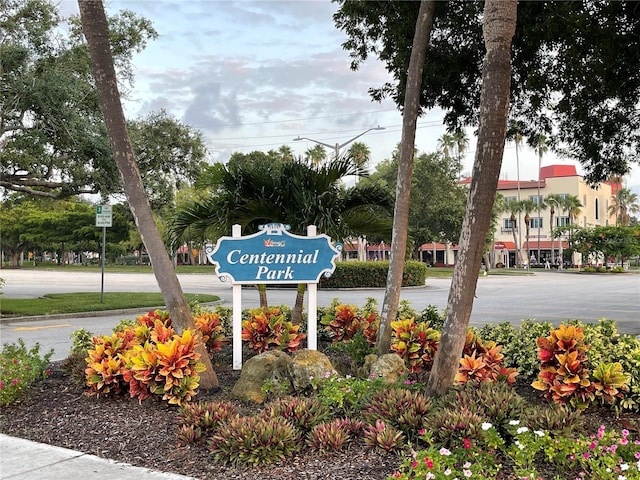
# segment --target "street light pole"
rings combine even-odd
[[[330,144],[306,137],[301,137],[299,136],[293,139],[293,141],[297,141],[306,140],[334,149],[335,157],[338,158],[340,149],[351,143],[360,137],[371,131],[376,130],[384,130],[385,127],[376,126],[368,129],[356,136],[342,143]]]
[[[295,141],[307,140],[329,148],[333,148],[334,150],[335,158],[338,159],[340,149],[351,143],[360,137],[371,131],[376,130],[384,130],[385,128],[378,125],[377,127],[373,127],[368,129],[352,138],[342,143],[337,143],[333,145],[313,139],[307,137],[303,137],[299,136],[292,140]],[[358,237],[358,260],[362,261],[366,260],[366,253],[364,241],[363,237]]]

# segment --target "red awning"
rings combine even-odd
[[[437,251],[443,251],[447,249],[447,245],[443,243],[436,243],[432,242],[430,243],[426,243],[421,245],[418,250],[421,251],[433,251],[434,249]],[[453,243],[450,247],[450,250],[456,250],[458,249],[458,245],[453,245]]]
[[[514,242],[504,241],[497,241],[499,242],[494,242],[494,250],[515,250],[515,244]]]
[[[522,247],[524,249],[539,249],[537,248],[548,250],[552,249],[552,244],[551,240],[543,240],[539,241],[536,239],[534,240],[529,240],[527,248],[527,241],[523,242]],[[553,249],[560,249],[560,241],[556,239],[553,243]],[[569,245],[567,241],[562,241],[562,249],[568,249]]]

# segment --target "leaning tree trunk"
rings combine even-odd
[[[109,40],[108,26],[102,0],[78,0],[83,30],[88,46],[100,102],[112,147],[114,158],[122,178],[125,193],[141,237],[149,256],[155,276],[172,319],[178,330],[186,328],[195,329],[194,321],[188,304],[185,299],[170,258],[158,230],[145,192],[128,133],[121,103]],[[209,356],[204,345],[200,344],[197,350],[206,369],[201,375],[200,384],[203,389],[211,389],[219,384]]]
[[[379,356],[389,352],[391,339],[391,322],[395,320],[400,297],[406,252],[409,212],[410,190],[414,158],[416,125],[420,109],[420,101],[423,70],[432,26],[435,7],[435,0],[423,0],[421,3],[415,30],[408,71],[405,93],[401,147],[398,165],[396,196],[389,267],[376,348]]]
[[[490,227],[492,207],[494,202],[503,155],[506,133],[510,87],[510,47],[516,24],[517,0],[487,0],[485,4],[483,31],[486,49],[483,71],[478,140],[467,207],[459,243],[459,255],[455,266],[448,300],[446,320],[443,327],[441,340],[427,385],[428,392],[433,395],[442,395],[453,383],[459,364],[464,345],[475,294],[485,238]]]

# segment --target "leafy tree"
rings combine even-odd
[[[478,132],[478,140],[466,213],[460,238],[458,256],[454,269],[451,288],[449,293],[446,318],[442,330],[441,342],[436,354],[426,390],[433,395],[442,395],[453,383],[465,342],[481,263],[485,248],[485,241],[490,226],[492,211],[504,150],[507,128],[511,71],[511,42],[515,33],[517,4],[516,0],[487,0],[485,4],[483,30],[486,50],[482,72],[482,90],[480,102],[480,124]]]
[[[624,260],[626,258],[640,254],[640,225],[624,226],[618,225],[616,226],[600,226],[584,228],[577,228],[570,241],[572,248],[576,251],[582,254],[585,259],[590,257],[597,258],[600,256],[607,258],[611,257]]]
[[[129,205],[149,255],[157,281],[171,317],[177,328],[196,328],[191,312],[155,223],[142,181],[128,133],[120,98],[111,48],[109,44],[109,34],[108,23],[101,0],[79,0],[83,31],[87,41],[100,102],[115,158],[115,162],[120,173]],[[207,390],[218,385],[218,380],[205,347],[202,343],[196,348],[206,369],[201,376],[201,386]]]
[[[607,179],[611,173],[626,174],[630,163],[639,161],[640,123],[636,108],[640,97],[640,77],[636,68],[640,61],[640,10],[634,1],[614,2],[521,2],[518,6],[518,17],[513,46],[510,119],[521,124],[520,134],[535,148],[540,133],[548,136],[552,150],[579,160],[585,169],[587,180],[594,183]],[[483,54],[482,23],[483,2],[437,2],[433,34],[427,57],[430,66],[424,70],[420,105],[426,109],[441,107],[446,113],[445,122],[453,132],[463,125],[478,125],[481,82],[480,75]],[[419,2],[361,2],[354,0],[339,0],[340,9],[334,16],[335,24],[349,36],[343,45],[350,53],[355,70],[372,54],[385,63],[395,81],[370,88],[372,99],[392,98],[401,108],[406,88],[406,74]]]
[[[113,193],[123,192],[102,118],[97,95],[91,75],[90,61],[86,46],[82,41],[78,18],[71,18],[67,30],[53,3],[42,0],[7,0],[2,2],[0,52],[0,176],[0,187],[37,196],[59,199],[84,193],[101,194],[104,198]],[[129,123],[134,150],[140,159],[140,167],[154,207],[171,201],[175,188],[195,177],[205,156],[204,143],[199,133],[161,112]],[[133,79],[131,62],[132,54],[140,50],[157,35],[150,22],[127,10],[109,18],[111,47],[125,89]]]
[[[458,242],[466,201],[467,189],[458,183],[455,162],[438,153],[424,154],[416,152],[414,171],[412,175],[409,220],[409,235],[413,243],[417,247],[427,242],[438,241]],[[387,188],[391,191],[395,191],[397,176],[399,149],[393,151],[392,158],[378,164],[376,170],[366,181],[376,183],[382,188]]]

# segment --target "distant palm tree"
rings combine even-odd
[[[549,227],[551,242],[551,258],[554,259],[556,258],[555,253],[553,232],[554,228],[554,218],[556,211],[560,211],[562,207],[564,201],[564,197],[562,195],[553,193],[546,196],[544,200],[550,212],[550,223]]]
[[[631,215],[636,214],[640,212],[640,205],[638,202],[638,195],[627,188],[621,188],[616,193],[616,195],[611,197],[611,203],[609,207],[609,213],[615,215],[616,219],[616,225],[629,225],[631,222]]]
[[[538,204],[530,199],[526,199],[519,202],[519,210],[525,213],[524,221],[526,233],[525,235],[527,258],[531,259],[531,254],[529,241],[530,233],[530,214],[538,208]],[[536,260],[540,262],[539,255]]]
[[[515,259],[517,266],[521,266],[523,258],[520,249],[520,245],[518,245],[518,240],[516,236],[516,232],[519,227],[517,223],[517,215],[522,212],[522,204],[516,200],[511,199],[507,199],[502,202],[501,211],[510,215],[510,222],[515,248]]]
[[[453,135],[453,141],[456,153],[455,157],[456,165],[458,172],[458,177],[459,179],[462,173],[463,164],[463,160],[464,154],[469,145],[469,140],[466,134],[463,130],[457,130]]]
[[[305,159],[315,166],[319,166],[321,164],[327,159],[327,155],[326,151],[322,145],[316,145],[312,147],[305,151]]]
[[[289,162],[287,161],[292,161],[294,158],[293,152],[291,148],[287,145],[283,145],[278,149],[278,153],[282,161]]]
[[[538,156],[538,164],[537,199],[538,203],[539,203],[537,211],[538,215],[538,248],[537,250],[538,258],[540,258],[540,248],[541,226],[541,213],[540,211],[545,209],[546,207],[541,196],[541,169],[542,159],[543,155],[547,152],[548,148],[547,143],[547,137],[543,134],[539,134],[536,145],[535,150]]]
[[[348,155],[355,163],[357,165],[365,169],[370,159],[371,153],[370,148],[365,144],[361,142],[354,142],[351,146],[348,151]]]
[[[561,206],[562,212],[567,214],[569,221],[569,243],[571,243],[572,234],[573,230],[573,225],[581,211],[582,204],[577,196],[573,195],[568,195],[563,198]],[[562,238],[560,235],[560,253],[561,259],[563,254]]]
[[[451,158],[452,153],[455,143],[453,135],[445,133],[438,139],[437,143],[437,147],[442,154],[447,158]]]

